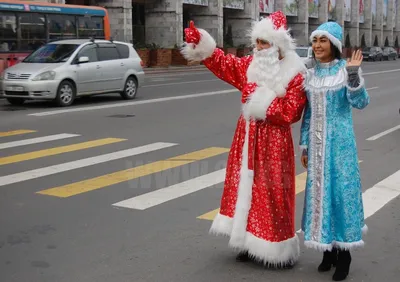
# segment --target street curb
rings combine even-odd
[[[174,73],[190,72],[201,71],[205,71],[207,68],[205,66],[201,65],[202,66],[188,67],[177,67],[157,68],[144,68],[144,73],[147,74],[155,74]]]

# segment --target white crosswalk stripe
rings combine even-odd
[[[0,149],[4,149],[29,145],[46,142],[59,140],[73,137],[77,137],[81,135],[75,134],[70,134],[64,133],[62,134],[58,134],[41,137],[27,139],[3,143],[0,144]]]
[[[164,188],[132,198],[113,204],[113,206],[126,208],[131,209],[144,210],[178,198],[201,190],[205,188],[211,187],[224,181],[225,175],[225,168],[217,171],[201,176]]]

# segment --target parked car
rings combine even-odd
[[[364,58],[364,60],[373,61],[382,61],[383,59],[383,52],[381,48],[379,47],[366,47],[362,49],[362,54]]]
[[[74,101],[76,97],[118,92],[125,99],[133,99],[137,96],[138,88],[144,83],[144,73],[141,60],[132,44],[114,41],[84,39],[64,40],[48,43],[29,55],[20,63],[8,68],[0,76],[0,94],[12,104],[21,105],[26,100],[53,100],[60,106],[70,106]]]
[[[385,47],[383,50],[383,56],[384,60],[397,60],[398,55],[396,50],[394,48],[390,47]]]
[[[297,47],[295,51],[303,60],[307,68],[312,68],[314,65],[314,61],[312,53],[312,48],[310,47]]]

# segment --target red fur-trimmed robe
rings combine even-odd
[[[305,66],[301,59],[294,51],[294,45],[286,30],[273,28],[272,20],[262,20],[255,28],[252,34],[253,39],[261,38],[272,39],[273,44],[278,47],[284,57],[280,62],[279,81],[272,82],[266,81],[260,85],[248,81],[248,70],[253,56],[238,58],[232,55],[225,55],[223,51],[215,47],[216,43],[209,33],[202,29],[196,30],[193,26],[185,31],[188,42],[182,49],[183,56],[190,61],[200,61],[219,78],[232,85],[242,92],[243,107],[233,139],[227,163],[226,176],[220,210],[213,222],[210,232],[216,234],[222,234],[230,237],[229,246],[242,251],[248,251],[249,255],[266,264],[283,264],[297,262],[300,253],[298,237],[295,232],[295,172],[294,149],[290,125],[300,120],[306,101],[306,96],[303,85]],[[284,20],[280,14],[277,22]]]
[[[304,66],[295,52],[287,52],[281,63],[281,74],[284,91],[280,93],[279,88],[275,91],[265,87],[255,87],[247,82],[246,72],[252,60],[251,56],[240,58],[225,54],[221,49],[215,49],[212,55],[203,61],[206,67],[212,71],[215,75],[243,92],[250,92],[249,101],[243,105],[243,111],[238,121],[227,163],[226,177],[220,210],[213,222],[210,232],[230,236],[229,244],[236,249],[249,252],[254,258],[269,264],[278,264],[297,261],[300,253],[298,238],[295,232],[295,169],[294,152],[291,129],[291,124],[300,120],[306,100],[306,96],[303,87],[303,76]]]

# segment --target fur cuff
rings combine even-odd
[[[351,87],[349,84],[349,80],[347,83],[347,89],[351,92],[356,92],[360,90],[365,87],[365,81],[362,74],[362,70],[360,67],[358,70],[359,81],[359,85],[356,87]],[[348,74],[346,69],[346,77],[348,77]]]
[[[185,59],[191,62],[199,62],[204,60],[210,57],[213,53],[216,47],[216,43],[212,36],[206,31],[202,29],[198,29],[201,35],[201,38],[198,44],[190,43],[186,43],[181,49],[181,53]]]
[[[246,119],[252,118],[258,120],[263,120],[266,118],[266,114],[269,107],[272,102],[277,96],[276,92],[267,87],[263,86],[261,87],[257,87],[253,94],[251,94],[249,100],[243,107],[243,114]]]

